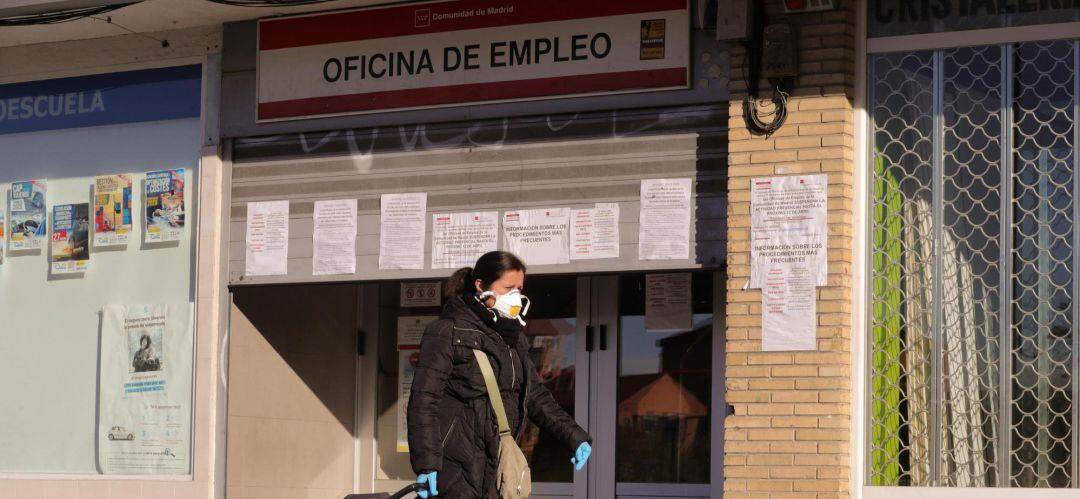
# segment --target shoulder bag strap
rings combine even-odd
[[[511,434],[502,399],[489,359],[486,354],[478,349],[474,349],[473,351],[479,365],[484,378],[489,398],[497,418],[499,433],[501,435],[507,435]]]

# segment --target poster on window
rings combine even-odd
[[[439,316],[401,316],[397,318],[397,345],[399,350],[414,349],[418,349],[422,337],[427,325],[439,319]]]
[[[657,260],[688,259],[690,255],[690,229],[692,218],[692,187],[690,178],[678,179],[646,179],[641,182],[640,193],[639,232],[638,255],[639,260]]]
[[[397,193],[395,194],[382,194],[380,204],[380,228],[379,269],[389,270],[400,269],[420,270],[424,268],[424,252],[425,242],[427,193]]]
[[[52,224],[52,237],[50,249],[51,273],[55,275],[81,273],[87,270],[89,262],[89,204],[85,203],[58,205],[53,207]]]
[[[432,269],[460,268],[474,265],[477,259],[483,254],[497,249],[499,221],[497,212],[468,212],[464,213],[437,213],[432,215]]]
[[[566,264],[570,262],[569,245],[570,210],[566,208],[545,208],[547,209],[514,210],[505,212],[503,219],[505,249],[518,256],[528,265]]]
[[[827,249],[827,174],[751,179],[751,275],[749,288],[764,288],[764,278],[776,271],[798,268],[810,273],[816,286],[826,286],[828,272]]]
[[[190,470],[193,339],[192,334],[192,308],[190,304],[155,304],[151,305],[108,305],[102,310],[99,408],[98,421],[98,468],[102,474],[188,474]]]
[[[185,223],[185,169],[172,169],[146,173],[145,186],[145,241],[154,243],[163,242],[179,241],[183,234]]]
[[[101,247],[127,246],[132,228],[131,198],[132,194],[132,176],[126,174],[101,176],[95,177],[94,192],[94,246]]]
[[[409,453],[407,419],[408,403],[419,356],[419,350],[399,350],[398,376],[399,391],[396,448],[398,453]]]
[[[47,184],[45,180],[12,182],[8,202],[8,210],[10,218],[9,241],[9,250],[14,251],[40,250],[46,237],[47,223],[46,198]]]
[[[0,265],[4,264],[3,263],[4,257],[4,252],[6,244],[6,236],[5,215],[4,210],[0,207]]]

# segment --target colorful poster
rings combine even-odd
[[[408,403],[414,378],[420,350],[412,350],[399,350],[399,357],[398,381],[399,387],[397,437],[396,448],[399,453],[409,453],[407,419]]]
[[[248,203],[246,231],[246,257],[245,276],[287,275],[288,271],[289,215],[290,206],[288,200]]]
[[[690,229],[692,218],[692,204],[691,179],[686,178],[678,179],[650,179],[641,181],[640,194],[639,237],[639,260],[683,260],[690,258]]]
[[[8,211],[10,215],[9,244],[10,251],[41,250],[46,233],[46,195],[47,185],[45,180],[32,180],[12,183],[9,198]]]
[[[477,259],[483,254],[497,249],[499,221],[497,212],[467,212],[465,213],[437,213],[432,215],[432,251],[431,256],[433,269],[459,268],[474,265]]]
[[[4,252],[6,244],[6,237],[5,214],[3,209],[0,209],[0,264],[2,264],[4,259]]]
[[[132,176],[126,174],[116,175],[99,176],[95,178],[94,199],[94,245],[98,247],[127,246],[132,227],[131,199],[132,195]]]
[[[427,193],[400,193],[398,194],[385,194],[381,196],[380,225],[379,269],[402,269],[419,270],[424,268],[424,253],[425,245]]]
[[[190,470],[193,337],[191,329],[192,308],[189,304],[171,305],[107,305],[103,310],[101,338],[100,383],[98,426],[98,468],[102,474],[188,474]]]
[[[344,199],[346,200],[315,201],[313,219],[314,224],[313,239],[313,275],[354,274],[356,267],[357,199]]]
[[[516,210],[505,212],[503,222],[506,249],[522,258],[527,265],[565,264],[570,262],[569,243],[570,210],[566,208],[553,208],[549,209]]]
[[[89,203],[84,203],[75,204],[57,205],[53,207],[51,255],[51,273],[56,274],[65,274],[86,272],[89,262]]]
[[[145,185],[145,242],[160,242],[179,241],[183,234],[185,223],[185,169],[174,169],[146,173]]]

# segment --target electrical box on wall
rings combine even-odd
[[[793,28],[790,24],[772,24],[765,27],[763,32],[762,53],[761,61],[762,65],[762,71],[761,76],[765,78],[778,78],[796,76],[798,72],[796,53],[796,43]]]
[[[718,0],[716,11],[716,39],[722,41],[738,41],[750,38],[752,17],[751,0]]]
[[[831,10],[835,10],[837,6],[837,0],[784,0],[785,13],[798,13],[824,11]]]

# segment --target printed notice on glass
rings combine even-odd
[[[287,274],[287,264],[289,229],[289,201],[273,201],[271,202],[256,202],[248,203],[247,214],[246,248],[246,262],[245,275],[252,276],[283,275]]]
[[[787,351],[816,350],[816,289],[815,276],[810,270],[799,267],[773,268],[765,275],[761,289],[762,311],[762,351]]]
[[[52,238],[50,249],[51,273],[55,275],[65,274],[82,273],[88,269],[90,255],[89,250],[89,203],[84,203],[53,206],[52,227]]]
[[[571,260],[610,258],[619,258],[619,205],[615,203],[597,203],[594,209],[571,209],[570,252]]]
[[[497,249],[499,224],[497,212],[472,212],[464,213],[432,214],[432,269],[460,268],[474,265],[477,259],[483,254]]]
[[[314,204],[313,221],[313,275],[354,274],[356,267],[356,254],[355,247],[357,228],[357,202],[354,198],[343,200],[317,201]]]
[[[398,382],[399,386],[396,450],[401,453],[409,453],[407,419],[408,403],[419,356],[419,350],[400,350],[399,355]]]
[[[816,286],[825,286],[827,282],[828,265],[827,258],[827,175],[806,175],[752,179],[751,197],[751,275],[749,288],[764,288],[764,279],[778,269],[802,269],[809,272]]]
[[[426,211],[427,193],[406,193],[402,194],[385,194],[381,196],[379,269],[424,269],[424,250],[426,231]]]
[[[400,284],[400,299],[399,306],[403,308],[412,307],[436,307],[441,306],[441,284],[438,280],[429,282],[406,282]]]
[[[503,225],[506,249],[520,257],[528,265],[569,264],[569,238],[570,210],[566,208],[547,209],[519,210],[505,212],[503,219]]]
[[[641,181],[640,196],[639,241],[638,247],[640,260],[657,260],[690,259],[690,230],[692,209],[691,202],[691,178],[681,179],[650,179]]]
[[[157,305],[108,305],[102,310],[99,408],[97,433],[99,471],[105,474],[190,474],[192,375],[193,356],[192,309],[191,304]]]
[[[419,348],[421,338],[426,327],[430,323],[438,320],[438,316],[402,316],[397,318],[397,338],[399,350],[415,349]]]
[[[647,332],[689,331],[692,327],[691,273],[682,273],[654,274],[646,274],[646,293],[645,328]]]
[[[131,175],[121,175],[95,176],[94,193],[94,243],[95,247],[127,246],[132,229],[132,189],[133,181]]]

